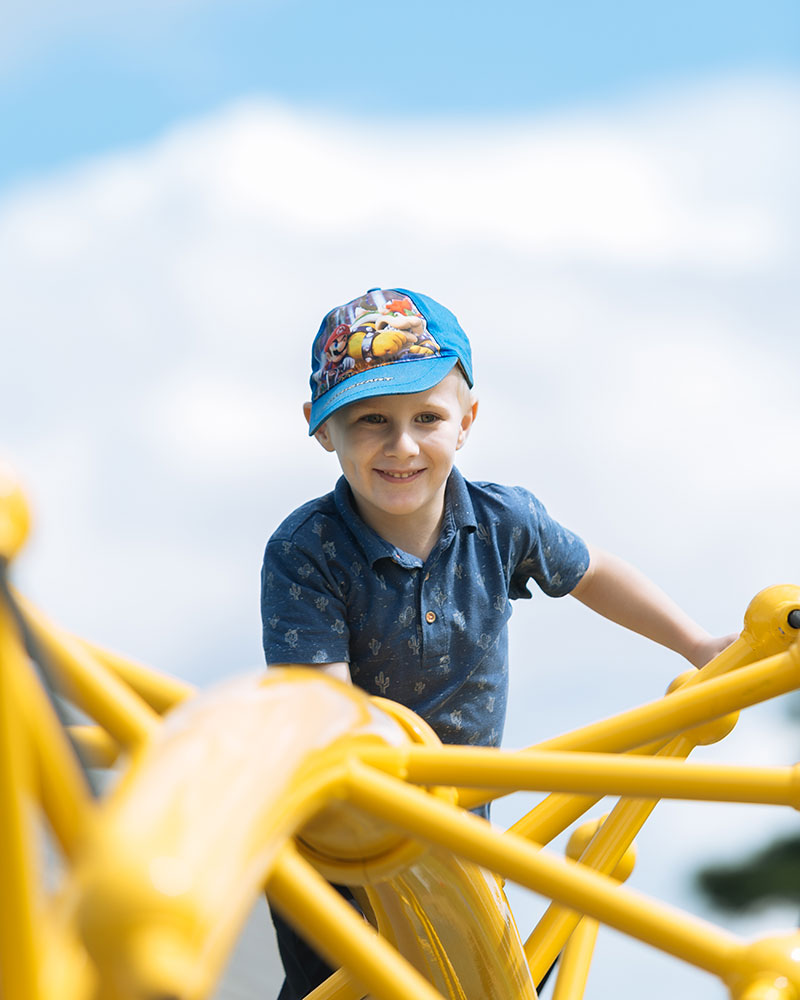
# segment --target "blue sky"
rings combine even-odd
[[[261,94],[299,105],[358,113],[460,115],[537,113],[599,102],[633,91],[658,89],[737,74],[794,74],[800,66],[800,6],[793,0],[730,3],[723,0],[677,0],[668,4],[643,4],[637,0],[551,3],[503,0],[493,3],[407,0],[403,4],[309,0],[259,2],[210,0],[100,4],[86,0],[65,7],[50,0],[38,0],[5,14],[4,40],[0,41],[0,117],[3,121],[4,152],[0,162],[0,188],[113,149],[140,144],[185,118],[199,116],[244,95]]]

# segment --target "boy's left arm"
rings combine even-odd
[[[729,645],[738,636],[713,637],[698,625],[662,591],[639,571],[623,560],[605,551],[589,546],[590,562],[588,569],[571,594],[588,607],[607,618],[679,653],[698,669]]]

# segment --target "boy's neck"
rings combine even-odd
[[[429,509],[417,511],[412,515],[392,515],[376,509],[354,495],[355,504],[362,520],[387,542],[399,549],[425,561],[438,541],[444,517],[444,488],[438,502]]]

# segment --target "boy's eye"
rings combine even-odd
[[[439,415],[434,413],[423,413],[418,416],[418,422],[426,424],[434,423],[440,419]]]
[[[360,416],[360,421],[370,424],[379,424],[385,422],[385,418],[381,414],[373,413],[368,413]]]

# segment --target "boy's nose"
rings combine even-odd
[[[394,431],[390,434],[386,443],[385,451],[388,456],[400,458],[405,458],[412,457],[419,453],[419,448],[415,438],[409,428],[401,427]]]

